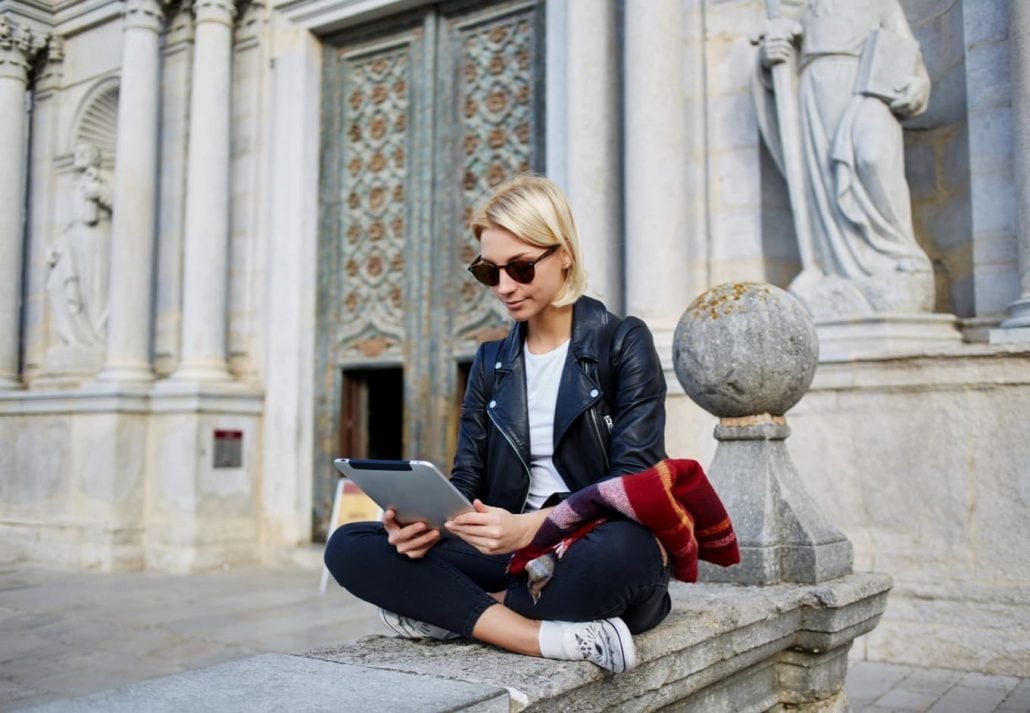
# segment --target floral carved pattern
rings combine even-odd
[[[459,242],[457,261],[466,266],[478,254],[478,245],[466,229],[476,206],[495,187],[514,175],[531,170],[534,156],[536,126],[534,70],[537,50],[534,28],[536,7],[465,29],[461,33],[461,52],[459,116],[462,131],[460,143],[463,163],[462,190],[462,229],[466,237]],[[505,320],[504,311],[487,290],[467,276],[463,276],[461,295],[455,323],[455,335],[460,339],[477,339]]]
[[[405,308],[404,280],[406,215],[405,203],[409,150],[408,127],[410,71],[408,47],[394,48],[348,60],[343,99],[343,157],[341,182],[342,227],[340,284],[342,289],[339,311],[341,346],[348,352],[369,356],[399,352],[404,339],[403,317]]]

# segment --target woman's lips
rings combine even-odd
[[[525,301],[525,299],[519,299],[521,300],[510,301],[506,301],[505,304],[506,308],[510,311],[514,311],[518,309]]]

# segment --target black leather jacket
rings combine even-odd
[[[596,300],[583,296],[574,304],[571,339],[559,386],[555,417],[554,465],[573,492],[604,479],[644,470],[666,457],[664,443],[666,383],[651,333],[642,321],[630,318],[616,333],[609,349],[609,376],[614,394],[602,394],[597,361],[604,351],[600,343],[609,321],[619,319]],[[524,510],[530,482],[529,429],[523,351],[525,323],[516,323],[505,339],[481,345],[473,361],[461,413],[456,456],[450,480],[466,496],[517,513]],[[494,371],[491,393],[488,370]]]

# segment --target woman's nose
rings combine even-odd
[[[499,294],[511,294],[515,289],[517,283],[507,274],[506,270],[499,270],[499,281],[496,289]]]

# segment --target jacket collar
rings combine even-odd
[[[605,330],[601,329],[612,318],[605,307],[600,301],[582,295],[573,306],[572,330],[569,351],[578,360],[590,360],[596,363],[599,358],[598,336]],[[526,329],[526,322],[516,322],[505,338],[497,353],[498,364],[495,369],[499,372],[506,372],[511,370],[517,362],[521,361]]]

